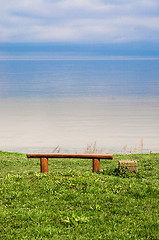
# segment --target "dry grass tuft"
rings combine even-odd
[[[91,143],[87,144],[87,148],[86,146],[84,153],[92,154],[93,153],[102,153],[102,149],[98,149],[97,146],[96,140],[94,143]]]
[[[143,153],[144,151],[144,140],[142,136],[139,144],[140,145],[134,145],[136,146],[129,149],[128,150],[128,146],[127,145],[123,145],[125,146],[122,148],[122,152],[123,154],[132,153]]]
[[[62,148],[58,145],[50,152],[55,153],[59,153],[61,149]]]

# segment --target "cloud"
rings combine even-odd
[[[108,0],[60,0],[56,1],[46,0],[20,0],[22,1],[14,0],[6,0],[4,1],[0,0],[0,17],[1,15],[0,26],[1,33],[0,40],[2,42],[29,42],[56,42],[60,41],[61,42],[65,41],[72,42],[121,42],[153,40],[159,40],[159,28],[158,24],[159,20],[159,4],[158,0]]]

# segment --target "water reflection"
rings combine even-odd
[[[159,151],[158,143],[159,141],[159,99],[146,99],[120,98],[82,98],[36,99],[24,99],[19,100],[15,99],[4,99],[0,101],[1,118],[0,133],[0,149],[13,150],[23,152],[34,151],[43,152],[47,151],[51,152],[57,145],[61,145],[61,151],[65,152],[74,151],[83,152],[88,143],[96,141],[99,149],[103,149],[104,152],[120,152],[125,151],[124,148],[127,144],[127,151],[139,148],[141,139],[143,136],[144,147],[144,151]]]

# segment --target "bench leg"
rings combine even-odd
[[[97,173],[98,172],[100,171],[100,159],[93,159],[93,172]]]
[[[48,173],[48,158],[40,158],[40,161],[41,173]]]

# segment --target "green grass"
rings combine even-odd
[[[159,199],[159,154],[145,154],[115,155],[113,160],[101,160],[101,170],[99,174],[92,173],[92,160],[64,159],[49,159],[49,174],[40,174],[40,161],[37,159],[27,159],[24,154],[14,153],[0,152],[0,239],[59,239],[113,239],[139,239],[159,239],[159,217],[158,213]],[[138,174],[120,174],[117,170],[119,160],[136,160],[138,163]]]

